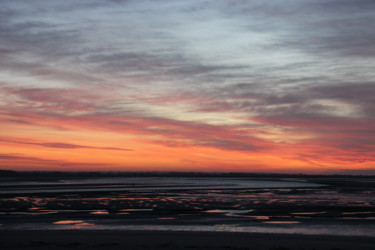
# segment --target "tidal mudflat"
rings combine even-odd
[[[32,231],[39,230],[43,232],[57,232],[63,235],[68,235],[73,231],[87,236],[88,232],[95,236],[110,231],[115,235],[142,233],[144,239],[148,236],[143,232],[149,232],[151,239],[155,235],[194,235],[220,234],[230,238],[239,237],[242,245],[224,243],[229,247],[237,246],[241,249],[271,249],[272,246],[258,244],[256,248],[245,248],[245,235],[263,235],[277,235],[291,238],[313,237],[308,240],[348,238],[352,240],[360,238],[364,244],[361,249],[365,249],[367,242],[373,243],[375,239],[375,178],[368,177],[273,177],[163,177],[152,177],[65,178],[55,178],[50,180],[10,178],[3,179],[0,186],[0,234],[5,235],[25,235]],[[3,243],[12,250],[20,246],[8,240]],[[336,249],[354,249],[345,247],[340,239],[337,243]],[[334,240],[328,245],[332,248],[314,248],[317,249],[335,249]],[[41,247],[30,238],[30,247]],[[123,245],[116,244],[102,249],[114,249]],[[160,250],[171,246],[159,244]],[[88,247],[82,243],[71,247]],[[178,248],[188,247],[188,245],[174,245]],[[40,240],[51,245],[56,243]],[[285,249],[294,249],[292,244]],[[144,249],[138,244],[138,249]]]

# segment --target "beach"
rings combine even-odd
[[[356,237],[305,235],[244,233],[212,232],[185,232],[139,231],[99,230],[22,230],[0,230],[1,240],[1,249],[23,249],[94,249],[183,249],[226,249],[261,250],[369,250],[373,250],[375,245],[375,239],[368,237]]]
[[[338,177],[320,178],[306,176],[295,178],[283,177],[184,177],[141,177],[71,178],[20,178],[4,179],[0,187],[0,249],[173,249],[233,249],[266,250],[373,250],[375,245],[375,199],[374,178]]]

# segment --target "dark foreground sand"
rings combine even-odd
[[[39,249],[110,249],[147,249],[151,250],[156,249],[225,249],[262,250],[375,250],[375,238],[359,237],[301,235],[265,234],[232,233],[210,232],[172,232],[150,231],[123,231],[95,230],[91,231],[77,230],[55,230],[51,231],[41,230],[0,230],[0,249],[4,250],[11,249],[28,249],[32,250]]]

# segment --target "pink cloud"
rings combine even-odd
[[[0,142],[14,143],[17,144],[32,145],[51,148],[66,149],[78,149],[82,148],[95,149],[113,150],[120,151],[131,151],[130,149],[114,147],[106,147],[90,146],[77,144],[58,142],[33,142],[27,139],[13,138],[8,138],[0,137]]]

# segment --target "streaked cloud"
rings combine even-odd
[[[59,160],[66,156],[66,161],[93,164],[85,155],[87,150],[106,151],[112,158],[103,157],[103,163],[127,169],[130,162],[141,169],[148,169],[153,158],[156,168],[165,169],[163,163],[178,170],[182,167],[201,170],[222,164],[229,172],[230,168],[252,171],[280,163],[278,171],[302,169],[335,169],[341,163],[346,168],[375,168],[373,153],[375,99],[374,66],[375,36],[373,30],[375,7],[374,1],[336,0],[292,0],[269,2],[258,0],[245,1],[237,0],[178,1],[126,0],[100,1],[96,0],[68,1],[27,0],[13,1],[3,0],[0,4],[0,118],[2,138],[24,138],[19,140],[2,140],[5,155],[35,162],[39,159]],[[43,150],[53,153],[47,157],[43,156]],[[28,146],[36,150],[27,153]],[[143,154],[151,155],[146,161]],[[183,150],[190,150],[188,157]],[[125,157],[121,151],[128,151]]]

